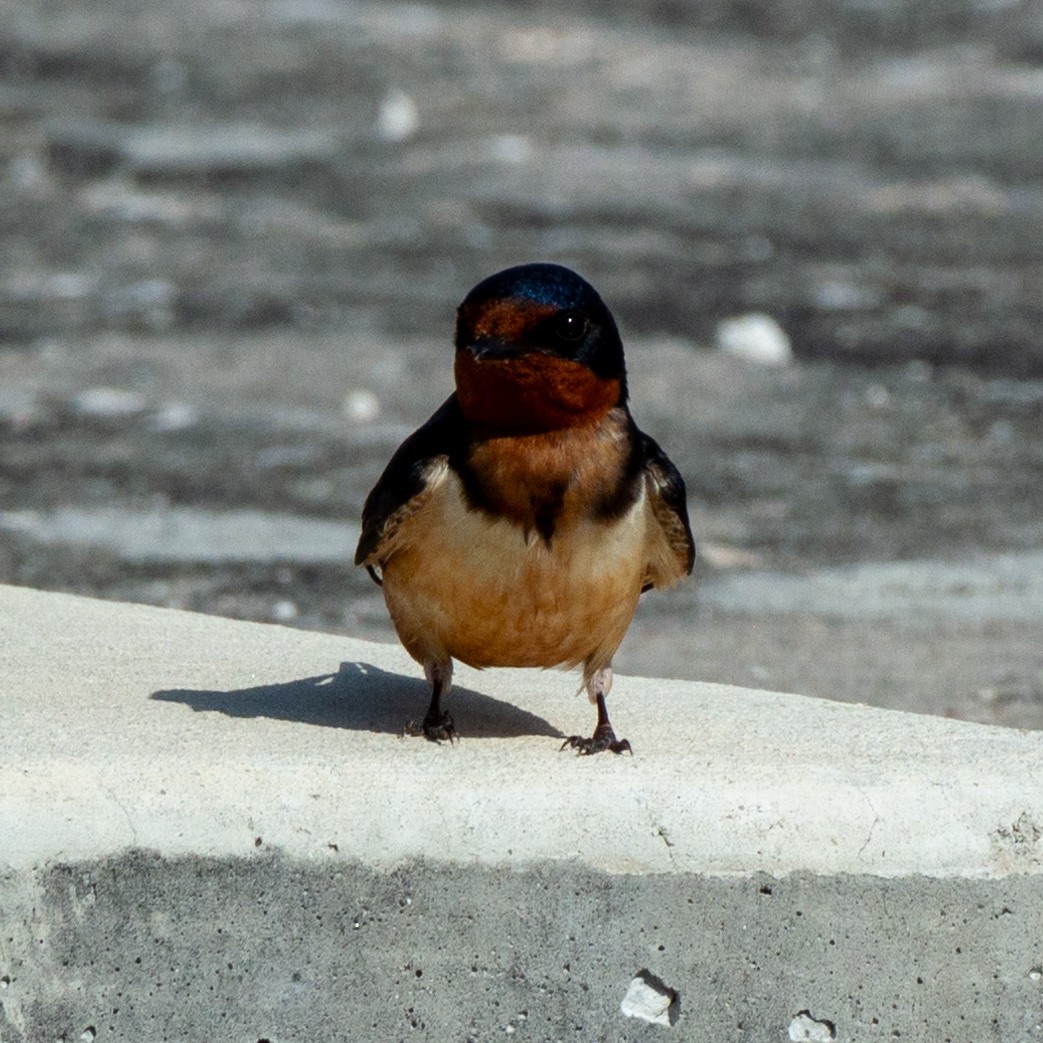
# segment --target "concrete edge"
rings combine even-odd
[[[452,747],[399,737],[403,723],[423,712],[426,691],[418,669],[398,647],[154,608],[0,586],[0,627],[5,635],[0,676],[0,727],[9,756],[0,767],[0,862],[16,870],[143,849],[167,856],[239,857],[275,848],[307,860],[347,859],[385,870],[415,859],[462,865],[521,866],[548,861],[622,874],[695,873],[723,876],[762,872],[992,878],[1043,873],[1043,735],[774,693],[676,681],[618,678],[612,701],[615,722],[634,744],[635,756],[582,758],[558,751],[562,735],[592,726],[590,706],[572,696],[575,681],[556,672],[461,670],[452,701],[463,739]]]

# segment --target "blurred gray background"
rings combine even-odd
[[[502,266],[542,258],[572,265],[593,282],[618,317],[627,343],[635,414],[683,470],[702,555],[695,584],[646,598],[616,664],[619,670],[763,686],[1011,725],[1043,728],[1043,5],[1037,0],[751,0],[402,4],[329,0],[4,0],[0,23],[0,581],[393,640],[378,590],[350,564],[362,500],[394,448],[450,391],[453,309],[474,282]]]

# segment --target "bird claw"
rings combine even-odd
[[[560,748],[559,752],[569,748],[576,749],[579,755],[592,755],[606,750],[618,754],[627,752],[633,755],[633,751],[629,740],[625,739],[618,740],[611,729],[603,730],[597,729],[592,737],[573,735],[565,739]]]
[[[437,743],[448,741],[451,745],[458,737],[453,720],[448,712],[444,712],[437,716],[427,715],[421,724],[417,725],[415,721],[411,721],[406,724],[402,732],[403,736],[417,737],[422,736],[431,741]]]

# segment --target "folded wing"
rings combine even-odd
[[[655,520],[658,524],[658,532],[654,532],[642,591],[670,586],[692,572],[696,553],[694,541],[688,517],[685,484],[679,472],[654,439],[640,431],[644,460],[644,477],[646,490]]]
[[[391,553],[402,524],[424,504],[433,484],[447,467],[449,458],[457,452],[464,438],[464,424],[455,395],[451,395],[427,422],[405,440],[392,457],[384,471],[365,501],[362,516],[362,530],[355,556],[355,565],[364,566],[377,584],[382,583],[379,563]]]

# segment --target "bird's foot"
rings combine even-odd
[[[453,719],[447,711],[434,715],[429,713],[419,726],[414,720],[406,724],[401,734],[416,737],[423,736],[430,741],[438,743],[444,741],[453,742],[458,738]]]
[[[605,751],[609,751],[618,754],[625,752],[633,754],[630,742],[626,739],[617,739],[611,726],[599,726],[595,731],[592,737],[586,737],[575,735],[566,738],[559,750],[574,748],[579,755],[590,755]]]

